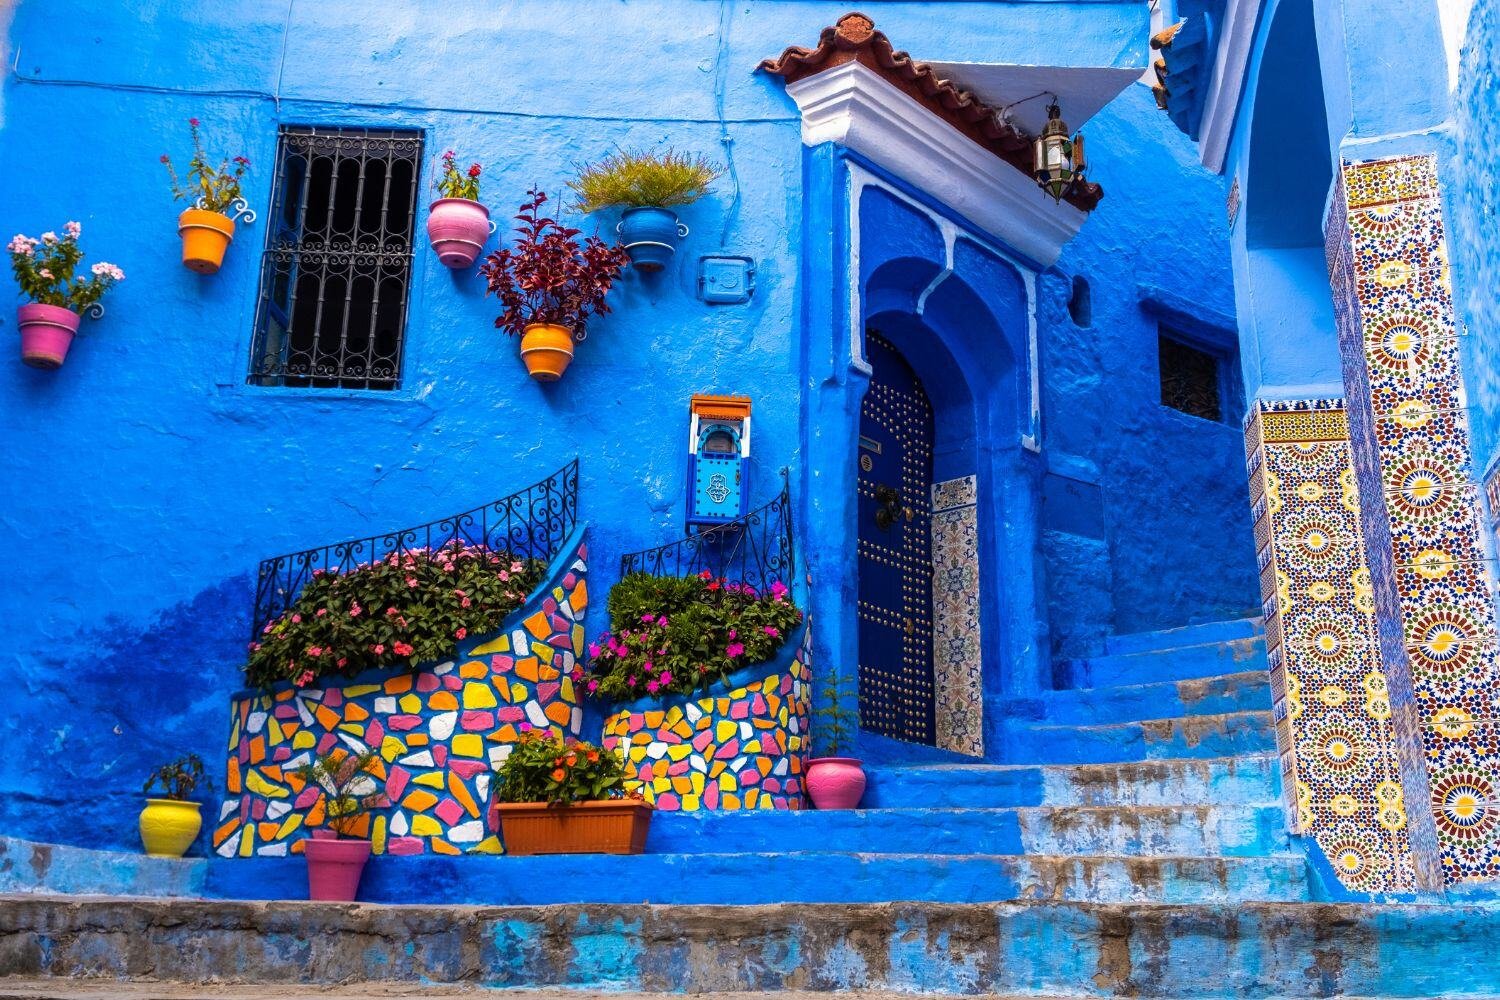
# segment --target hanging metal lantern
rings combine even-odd
[[[1067,124],[1061,119],[1059,105],[1055,102],[1048,107],[1048,119],[1040,135],[1034,140],[1034,177],[1042,188],[1058,202],[1083,180],[1086,172],[1083,135],[1079,134],[1070,138]]]

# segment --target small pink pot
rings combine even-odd
[[[81,320],[80,315],[66,308],[50,305],[32,303],[18,307],[17,320],[20,331],[23,363],[31,367],[48,370],[55,370],[63,365],[70,346]]]
[[[479,202],[467,199],[444,198],[431,203],[427,231],[433,248],[444,265],[456,269],[471,266],[494,230],[487,209]]]
[[[829,757],[812,759],[809,763],[805,781],[807,791],[815,807],[821,810],[857,808],[866,786],[866,777],[860,760],[853,758]]]
[[[371,853],[371,840],[314,837],[305,841],[304,853],[307,861],[310,899],[328,901],[354,901],[356,896],[363,869]]]

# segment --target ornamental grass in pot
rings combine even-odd
[[[201,802],[188,799],[204,777],[203,762],[197,754],[189,754],[153,770],[142,788],[147,797],[146,804],[139,817],[139,831],[146,853],[153,856],[177,858],[182,857],[201,831]],[[149,797],[156,787],[161,791],[159,797]]]
[[[616,229],[636,269],[647,272],[662,271],[674,256],[678,241],[689,233],[672,209],[698,201],[723,171],[698,154],[682,154],[670,148],[661,153],[621,150],[581,169],[578,177],[568,184],[578,198],[580,211],[591,213],[615,206],[624,210]]]
[[[22,294],[31,302],[18,308],[17,323],[21,337],[22,361],[29,366],[50,371],[62,367],[84,313],[99,319],[103,314],[102,297],[111,286],[126,276],[115,264],[101,261],[90,266],[88,277],[75,276],[84,256],[78,242],[82,227],[77,221],[68,221],[61,237],[49,230],[37,238],[16,234],[7,245],[12,271]]]
[[[860,759],[841,755],[842,751],[852,743],[856,720],[854,711],[846,706],[855,699],[846,679],[831,675],[824,686],[821,705],[815,712],[818,722],[815,732],[824,755],[810,759],[805,783],[809,796],[817,809],[857,809],[866,786],[866,777]]]
[[[503,311],[494,324],[508,335],[521,337],[520,353],[532,378],[546,383],[560,379],[573,358],[573,341],[583,338],[588,317],[610,312],[605,296],[630,259],[621,245],[608,245],[595,235],[579,240],[580,232],[540,213],[548,195],[532,188],[518,215],[514,245],[491,252],[479,269],[487,284],[486,292],[499,298]]]
[[[496,771],[495,807],[505,851],[513,855],[593,853],[618,854],[643,853],[653,807],[625,792],[623,763],[616,754],[591,743],[564,739],[546,730],[527,730]]]
[[[449,149],[442,156],[442,172],[437,182],[440,198],[431,203],[427,227],[430,242],[441,263],[452,269],[467,268],[475,262],[495,228],[487,208],[478,201],[481,165],[473,162],[465,171],[457,168],[455,151]]]
[[[255,218],[241,194],[241,180],[251,162],[241,154],[214,165],[203,149],[199,118],[189,118],[193,150],[185,176],[180,181],[169,155],[163,154],[160,159],[167,169],[175,199],[188,202],[191,206],[179,215],[178,231],[182,241],[182,261],[185,267],[201,274],[214,274],[220,269],[224,256],[236,230],[235,218],[243,212],[247,223]]]
[[[309,838],[304,841],[304,854],[307,864],[310,900],[354,901],[363,871],[373,844],[368,838],[371,810],[390,805],[380,785],[377,769],[384,771],[378,753],[372,749],[358,755],[336,746],[326,754],[294,772],[311,787],[318,789],[318,800],[311,805],[306,822],[313,828]],[[315,825],[320,813],[322,822]]]

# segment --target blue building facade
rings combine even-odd
[[[3,518],[14,574],[0,601],[12,631],[0,665],[7,710],[0,719],[0,827],[30,840],[124,847],[134,843],[136,789],[152,762],[190,750],[219,761],[244,660],[259,559],[426,522],[515,491],[579,458],[579,522],[585,526],[596,612],[582,623],[592,637],[620,555],[684,536],[688,399],[704,391],[752,398],[751,507],[772,499],[787,470],[798,564],[790,584],[810,616],[812,669],[860,678],[862,757],[877,762],[1032,759],[1029,731],[1008,725],[1017,704],[1052,690],[1060,663],[1101,651],[1107,637],[1251,616],[1259,604],[1239,418],[1261,384],[1224,377],[1238,363],[1272,365],[1246,341],[1222,178],[1203,166],[1136,79],[1146,67],[1147,8],[1113,0],[946,5],[940,33],[927,3],[880,4],[876,26],[815,0],[743,6],[656,0],[610,9],[560,2],[448,5],[439,17],[403,5],[93,4],[25,0],[10,12],[0,135],[0,218],[25,233],[81,222],[86,250],[127,272],[58,372],[5,366]],[[533,184],[547,190],[567,221],[607,234],[616,217],[578,217],[562,197],[579,164],[624,146],[699,151],[728,169],[708,197],[681,212],[690,231],[666,272],[622,278],[562,382],[534,383],[492,324],[498,310],[473,272],[443,268],[421,238],[439,155],[450,148],[483,165],[481,200],[503,221]],[[278,137],[291,128],[414,141],[415,221],[396,376],[389,385],[267,384],[255,369],[272,243]],[[876,443],[861,421],[870,387],[913,378],[930,405],[931,470],[901,500],[930,523],[931,671],[901,691],[920,704],[902,715],[863,676],[859,546],[874,508],[859,471]],[[179,155],[192,117],[214,150],[249,157],[248,208],[222,270],[209,277],[182,268],[161,153]],[[1098,205],[1054,204],[1020,167],[960,128],[942,102],[961,92],[1034,132],[1045,88],[1087,134]],[[710,304],[699,293],[700,256],[750,257],[756,287],[746,303]],[[941,68],[952,89],[932,92],[891,44]],[[609,44],[578,44],[577,22],[586,9]],[[604,708],[589,706],[579,731],[596,737]]]

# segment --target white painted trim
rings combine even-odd
[[[886,182],[858,164],[851,162],[846,165],[849,179],[850,286],[849,335],[851,367],[867,376],[874,372],[862,353],[864,312],[860,296],[859,265],[860,234],[859,207],[861,195],[866,187],[874,187],[926,216],[942,235],[945,245],[945,267],[922,292],[918,302],[918,313],[924,308],[927,296],[953,272],[957,239],[962,237],[1015,267],[1022,277],[1026,296],[1028,365],[1029,371],[1029,430],[1019,436],[1023,448],[1034,453],[1040,453],[1041,423],[1038,328],[1037,321],[1036,271],[1033,264],[967,230],[949,218]]]
[[[1042,267],[1055,263],[1064,245],[1076,234],[1088,215],[1070,205],[1051,202],[1028,175],[976,144],[869,68],[852,62],[804,78],[786,87],[802,115],[802,141],[809,147],[832,141],[856,152],[903,181],[928,194]]]
[[[1228,0],[1222,32],[1200,122],[1200,161],[1216,174],[1223,171],[1235,119],[1245,82],[1262,0]]]

